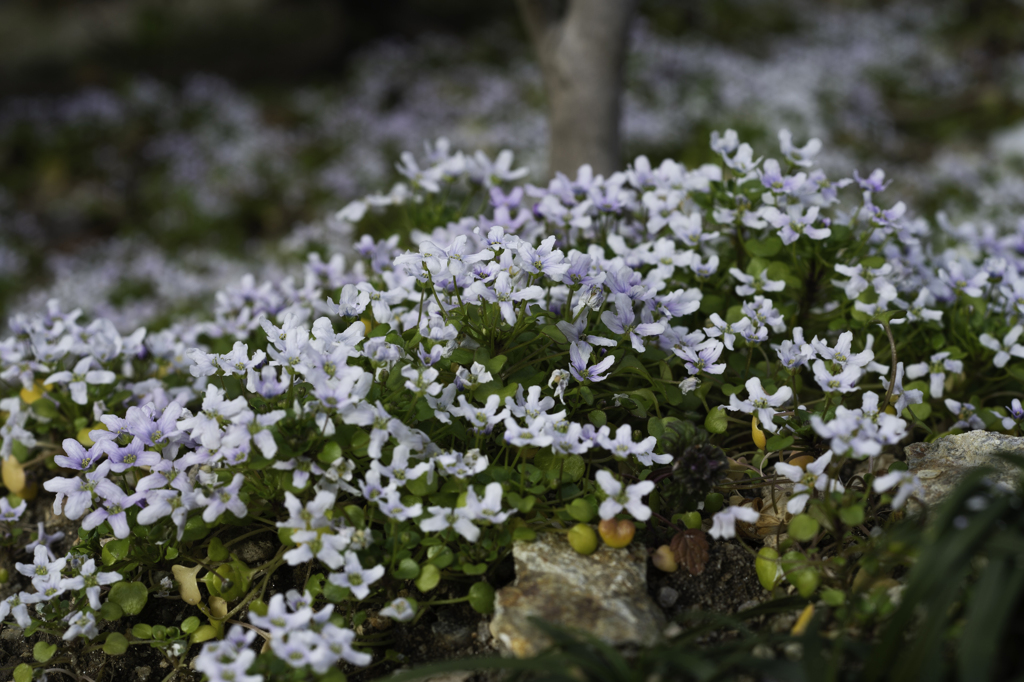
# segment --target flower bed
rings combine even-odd
[[[607,543],[620,546],[637,527],[648,537],[702,532],[718,539],[742,535],[767,545],[758,552],[757,571],[766,591],[792,586],[803,598],[817,597],[865,627],[893,610],[886,580],[910,557],[890,545],[885,530],[920,484],[898,459],[900,444],[967,428],[1018,430],[1017,381],[1022,378],[1020,233],[991,236],[970,253],[947,249],[946,236],[881,196],[887,185],[882,171],[831,181],[812,163],[820,142],[797,146],[783,130],[778,160],[760,157],[731,130],[710,140],[722,162],[690,169],[669,160],[654,169],[644,157],[606,179],[583,167],[574,179],[559,175],[544,188],[521,184],[510,154],[466,156],[439,142],[422,160],[403,153],[399,169],[409,182],[345,206],[333,224],[362,234],[353,254],[312,253],[301,277],[272,283],[249,277],[217,294],[211,319],[122,335],[105,319],[87,320],[53,302],[45,311],[11,319],[14,335],[0,344],[3,480],[8,496],[0,501],[2,541],[16,562],[6,569],[0,618],[38,639],[33,662],[19,661],[13,676],[23,682],[66,655],[50,641],[59,636],[74,651],[120,656],[131,646],[151,646],[178,672],[191,665],[212,679],[277,679],[285,673],[340,680],[340,665],[370,666],[380,643],[360,634],[368,618],[414,621],[433,604],[464,601],[482,614],[491,611],[497,573],[513,542],[597,523]],[[29,499],[49,501],[54,512],[80,524],[75,542],[30,530]],[[273,541],[268,557],[245,560],[240,550],[255,538]],[[294,584],[279,590],[274,576],[287,565]],[[184,611],[150,608],[162,600],[188,606]],[[435,599],[440,585],[454,585],[455,598]],[[861,571],[876,591],[852,587]]]

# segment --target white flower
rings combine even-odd
[[[744,506],[730,506],[714,514],[712,518],[712,527],[708,533],[715,539],[730,538],[735,537],[735,524],[737,520],[746,523],[755,523],[760,517],[760,513],[752,508]]]
[[[1024,346],[1016,342],[1024,331],[1024,325],[1017,324],[1004,337],[1001,344],[997,339],[986,333],[980,334],[979,339],[980,345],[997,352],[992,364],[997,368],[1005,367],[1011,356],[1024,357]]]
[[[838,480],[830,479],[824,471],[830,463],[833,455],[831,449],[808,466],[806,472],[798,466],[781,463],[775,465],[776,472],[784,476],[794,483],[793,490],[796,494],[787,502],[787,511],[792,514],[798,514],[803,511],[810,497],[809,493],[805,492],[813,488],[820,491],[826,490],[839,492],[843,492],[844,488]]]
[[[735,395],[730,396],[730,405],[726,408],[733,411],[738,410],[748,414],[756,411],[760,424],[767,430],[774,433],[778,428],[772,421],[776,413],[776,409],[792,398],[792,389],[785,386],[777,390],[774,395],[768,395],[764,390],[758,377],[752,377],[745,383],[750,399],[741,402]]]
[[[873,482],[873,488],[876,493],[881,493],[889,490],[898,485],[899,489],[893,498],[892,505],[893,509],[900,509],[911,495],[918,493],[923,493],[923,484],[917,476],[907,471],[898,471],[888,473],[877,478]]]
[[[624,508],[635,518],[639,521],[645,521],[651,517],[651,509],[642,503],[641,498],[649,494],[654,489],[655,485],[653,481],[643,481],[625,487],[606,470],[599,470],[596,475],[596,479],[601,488],[609,496],[602,503],[599,509],[599,514],[602,519],[611,519]]]
[[[388,606],[380,610],[379,615],[387,617],[399,622],[406,622],[412,619],[416,613],[416,608],[408,599],[402,598],[396,598],[388,604]]]

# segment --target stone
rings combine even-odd
[[[584,631],[613,646],[628,645],[652,646],[660,641],[665,622],[663,614],[647,593],[647,551],[636,543],[627,548],[615,549],[603,544],[591,555],[583,556],[573,550],[563,534],[539,534],[535,542],[516,542],[513,547],[516,581],[497,592],[490,630],[503,653],[522,658],[537,654],[549,644],[548,640],[528,619],[535,617],[557,626]]]
[[[467,624],[445,619],[440,619],[431,625],[431,630],[439,642],[450,648],[455,649],[466,645],[470,643],[475,627]]]
[[[970,470],[982,466],[990,466],[998,471],[993,476],[993,481],[1013,487],[1019,474],[1019,468],[995,456],[995,452],[1005,452],[1024,457],[1024,438],[1014,437],[994,432],[976,430],[969,432],[945,437],[930,443],[915,443],[904,447],[909,470],[921,480],[924,490],[918,497],[929,507],[940,503]]]
[[[660,589],[658,593],[658,603],[665,609],[671,608],[679,599],[679,592],[671,587],[665,586]]]

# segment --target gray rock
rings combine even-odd
[[[679,592],[671,587],[665,586],[660,589],[658,593],[658,603],[664,608],[669,608],[673,606],[679,598]]]
[[[636,644],[650,646],[658,642],[665,624],[662,612],[646,593],[646,550],[637,543],[625,549],[615,549],[602,544],[594,554],[583,556],[573,551],[563,534],[540,534],[534,543],[516,542],[513,548],[516,577],[514,584],[498,591],[490,631],[504,653],[527,658],[548,646],[548,640],[528,620],[537,617],[555,625],[585,631],[612,645]]]
[[[471,625],[450,620],[442,619],[438,619],[431,627],[433,633],[439,642],[450,648],[454,649],[464,646],[470,642],[475,628]]]
[[[1017,478],[1019,470],[1011,464],[994,456],[996,452],[1006,452],[1024,457],[1024,438],[1013,437],[993,432],[978,430],[945,437],[931,443],[915,443],[905,447],[909,470],[921,480],[925,491],[919,496],[926,505],[933,506],[942,501],[968,471],[981,466],[991,466],[998,471],[993,477],[995,482],[1013,486]]]

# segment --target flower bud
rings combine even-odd
[[[600,521],[598,531],[606,544],[614,548],[623,548],[630,544],[635,534],[636,530],[635,524],[629,520],[623,520],[608,519]]]
[[[678,565],[673,552],[669,545],[662,545],[652,554],[651,558],[653,565],[660,570],[667,573],[672,573],[678,570]]]
[[[755,445],[760,451],[765,449],[767,440],[763,431],[759,427],[759,422],[757,416],[753,415],[751,424],[752,438]]]
[[[589,555],[596,551],[598,545],[597,536],[592,527],[586,524],[580,523],[572,527],[568,534],[568,539],[569,543],[576,552],[582,555]]]

